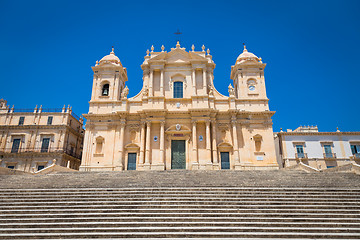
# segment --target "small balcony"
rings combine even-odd
[[[335,159],[336,158],[336,154],[334,153],[325,153],[323,155],[325,160],[326,159]]]
[[[81,159],[81,154],[79,154],[75,153],[73,149],[59,148],[16,148],[12,147],[14,148],[7,148],[0,150],[0,153],[22,154],[31,153],[37,153],[41,154],[46,153],[63,153],[71,156],[78,159]]]
[[[298,159],[307,159],[308,158],[307,153],[295,153],[295,157]]]

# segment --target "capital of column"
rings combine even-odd
[[[153,121],[147,120],[146,119],[146,123],[147,127],[150,127],[152,122]]]
[[[165,120],[160,120],[160,125],[163,126],[165,125]]]
[[[120,125],[121,127],[125,126],[126,122],[126,120],[125,119],[121,119],[120,121]]]

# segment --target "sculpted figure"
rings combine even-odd
[[[235,92],[234,89],[230,83],[228,87],[229,96],[231,97],[235,96]]]
[[[127,96],[129,92],[129,90],[127,86],[125,86],[125,88],[123,90],[122,94],[122,98],[127,98]]]

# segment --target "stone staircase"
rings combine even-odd
[[[187,238],[240,239],[360,239],[360,176],[349,173],[312,173],[277,171],[250,171],[246,172],[230,171],[165,171],[159,172],[64,173],[37,176],[19,175],[0,176],[0,239],[96,239],[153,238],[183,239]]]

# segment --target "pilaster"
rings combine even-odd
[[[217,137],[216,130],[216,120],[211,120],[212,132],[212,148],[213,154],[212,152],[213,158],[213,168],[214,170],[218,170],[219,168],[218,158],[217,151],[217,146],[216,135]]]
[[[192,120],[192,133],[193,139],[192,137],[193,147],[193,156],[192,169],[194,170],[199,169],[198,157],[197,146],[197,122],[196,120]]]
[[[147,121],[146,124],[146,141],[145,158],[144,169],[146,170],[150,170],[150,160],[151,148],[150,150],[151,144],[151,121]]]

